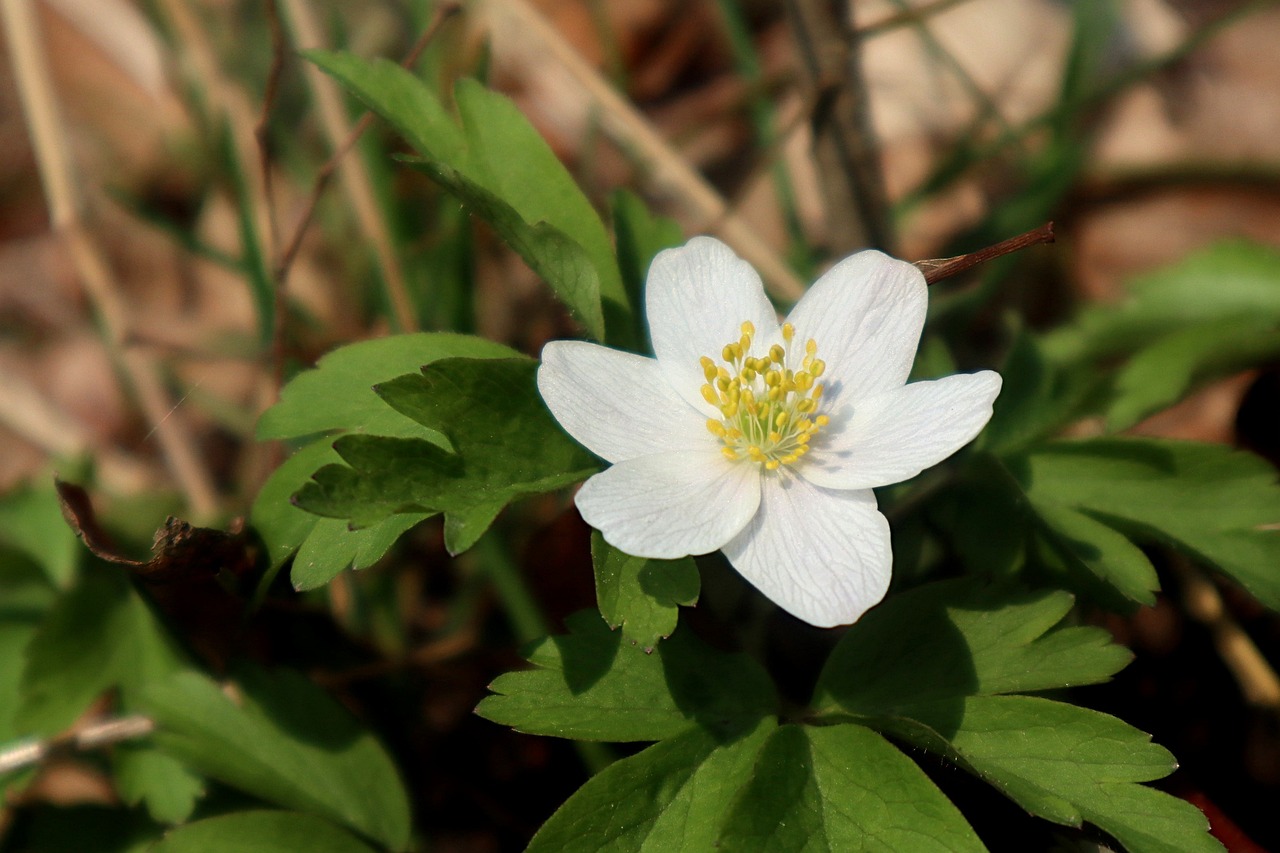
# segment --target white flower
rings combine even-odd
[[[913,265],[868,250],[839,262],[813,285],[781,326],[755,271],[718,240],[700,237],[654,258],[646,285],[647,318],[655,359],[581,342],[561,341],[546,344],[538,374],[539,391],[561,426],[612,466],[590,478],[575,497],[581,515],[614,546],[637,557],[669,559],[721,549],[739,572],[771,600],[800,619],[820,627],[852,623],[884,597],[890,579],[892,558],[888,525],[871,489],[905,480],[946,458],[975,437],[989,419],[1002,379],[991,370],[906,385],[926,315],[925,279]]]

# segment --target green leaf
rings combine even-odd
[[[992,417],[978,438],[975,447],[1002,454],[1021,449],[1059,430],[1080,413],[1091,393],[1101,382],[1097,372],[1092,370],[1069,370],[1047,359],[1037,338],[1025,329],[1019,329],[1000,372],[1003,382],[1001,391],[994,404]]]
[[[401,437],[419,437],[445,445],[439,432],[426,430],[387,407],[372,390],[374,385],[445,357],[508,358],[517,354],[507,347],[481,338],[445,333],[415,333],[365,341],[341,347],[320,358],[314,369],[300,373],[283,388],[280,401],[263,413],[256,428],[259,440],[295,438],[340,430]]]
[[[544,492],[584,479],[598,468],[593,458],[560,429],[537,394],[534,378],[538,363],[527,359],[478,360],[449,358],[426,366],[420,374],[410,374],[380,385],[377,392],[396,410],[447,436],[457,454],[420,440],[347,435],[334,444],[346,464],[322,467],[297,495],[297,504],[312,513],[350,519],[357,525],[371,524],[397,512],[446,512],[446,526],[454,525],[454,544],[474,542],[481,532],[479,523],[487,523],[499,507],[523,495]],[[454,513],[463,516],[458,522],[448,520]]]
[[[678,605],[691,606],[697,602],[700,584],[697,568],[692,559],[687,557],[679,560],[653,560],[631,556],[609,545],[598,532],[594,531],[592,537],[592,550],[598,604],[602,615],[611,628],[622,628],[623,636],[633,644],[640,644],[647,653],[675,630],[678,618]]]
[[[398,851],[408,847],[410,820],[407,796],[391,760],[380,744],[321,690],[296,673],[283,673],[271,679],[252,674],[240,683],[247,700],[239,708],[209,680],[193,672],[182,672],[162,682],[151,684],[145,695],[146,706],[159,727],[153,738],[158,747],[204,775],[285,807],[318,814],[354,829]]]
[[[817,683],[814,706],[823,712],[839,709],[858,715],[896,715],[919,704],[968,696],[1051,689],[1104,681],[1130,661],[1130,652],[1113,644],[1106,630],[1088,627],[1054,628],[1072,607],[1072,596],[1059,592],[1015,592],[999,588],[980,588],[968,581],[951,581],[927,585],[890,598],[852,626],[831,653]]]
[[[1280,575],[1274,568],[1280,561],[1280,530],[1265,527],[1280,521],[1280,493],[1274,469],[1257,456],[1218,445],[1151,439],[1099,439],[1052,444],[1009,463],[1033,503],[1071,507],[1130,535],[1175,546],[1232,576],[1269,608],[1280,609]]]
[[[186,768],[180,762],[149,745],[136,742],[126,742],[114,746],[111,753],[116,789],[122,801],[132,806],[145,803],[148,813],[159,823],[174,824],[186,821],[191,814],[197,801],[204,793],[204,780]]]
[[[1248,316],[1280,321],[1280,251],[1245,241],[1227,241],[1192,254],[1172,266],[1145,275],[1131,283],[1129,298],[1118,306],[1097,306],[1082,312],[1077,322],[1045,337],[1043,346],[1051,359],[1060,363],[1104,359],[1139,349],[1175,331],[1198,324]]]
[[[1252,314],[1244,316],[1214,321],[1173,332],[1160,338],[1136,355],[1120,372],[1116,378],[1113,401],[1107,413],[1107,428],[1112,431],[1125,429],[1146,417],[1175,403],[1188,393],[1195,384],[1209,378],[1230,374],[1280,355],[1280,317]]]
[[[986,850],[958,810],[917,766],[878,734],[859,725],[808,727],[788,725],[774,731],[762,750],[725,825],[716,849],[728,851],[882,851],[888,853],[903,851],[982,851]]]
[[[182,665],[182,656],[123,574],[114,568],[93,567],[84,572],[75,586],[56,601],[27,647],[21,687],[22,700],[14,719],[20,733],[51,736],[69,727],[99,694],[111,687],[122,686],[128,701],[149,682],[166,677]]]
[[[1115,718],[1094,711],[1034,696],[969,697],[961,704],[941,703],[913,707],[910,718],[886,722],[886,728],[913,743],[953,759],[988,781],[1032,813],[1058,823],[1077,827],[1086,820],[1114,836],[1132,853],[1174,853],[1178,851],[1222,851],[1221,845],[1208,834],[1206,817],[1188,803],[1137,783],[1163,778],[1177,766],[1172,756],[1145,734]]]
[[[272,567],[278,567],[296,552],[290,579],[296,589],[302,590],[320,587],[346,569],[364,569],[380,560],[401,535],[428,516],[422,513],[394,515],[365,528],[353,529],[343,520],[323,518],[294,506],[288,498],[305,484],[319,467],[341,461],[329,438],[323,438],[299,450],[277,468],[260,491],[251,509],[250,521],[265,545]]]
[[[41,566],[52,584],[58,587],[66,587],[71,582],[81,549],[75,533],[63,518],[60,503],[50,478],[40,486],[29,485],[11,492],[0,499],[0,540],[25,554]]]
[[[314,815],[280,811],[257,810],[232,813],[202,820],[175,829],[150,849],[149,853],[290,853],[304,850],[308,853],[374,853],[374,849],[340,828]]]
[[[761,718],[753,728],[726,740],[699,726],[614,763],[588,781],[544,824],[527,848],[528,853],[593,853],[597,851],[702,851],[715,849],[717,836],[741,786],[751,770],[763,743],[777,725],[772,718]]]
[[[509,100],[471,80],[459,81],[454,94],[460,116],[455,122],[428,86],[400,67],[385,60],[368,61],[348,54],[306,51],[307,58],[333,76],[375,112],[391,123],[424,158],[418,165],[480,215],[521,254],[530,267],[542,275],[594,338],[604,340],[607,321],[611,344],[633,343],[631,314],[609,236],[593,208],[554,153]]]
[[[1035,512],[1043,524],[1048,539],[1057,552],[1076,567],[1106,582],[1129,600],[1150,606],[1156,603],[1154,592],[1161,588],[1153,566],[1140,549],[1133,545],[1129,539],[1112,528],[1078,511],[1041,499],[1033,502]]]
[[[668,739],[697,726],[709,728],[724,738],[751,729],[760,718],[776,713],[776,698],[769,677],[747,656],[714,651],[687,631],[676,633],[651,654],[621,640],[594,612],[581,612],[565,621],[572,633],[547,638],[536,643],[528,657],[535,669],[501,675],[489,688],[495,693],[482,701],[475,712],[484,718],[529,733],[588,740],[625,742]]]

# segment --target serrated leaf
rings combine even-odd
[[[1280,574],[1274,570],[1280,555],[1280,530],[1266,527],[1280,522],[1280,493],[1274,469],[1259,457],[1218,445],[1162,440],[1116,438],[1052,444],[1009,463],[1033,503],[1051,503],[1075,508],[1132,536],[1174,545],[1232,576],[1269,608],[1280,609]]]
[[[937,851],[943,853],[986,850],[966,820],[918,766],[875,732],[861,726],[850,724],[820,727],[783,726],[772,733],[725,824],[716,849],[727,851],[884,851]]]
[[[1198,810],[1182,800],[1136,784],[1167,776],[1177,765],[1168,751],[1150,742],[1150,736],[1113,717],[1064,703],[1026,696],[987,696],[914,707],[907,719],[881,721],[887,729],[915,744],[958,761],[1032,813],[1058,823],[1077,827],[1086,820],[1119,839],[1131,853],[1173,853],[1177,851],[1222,851],[1220,844],[1207,834],[1208,822]]]
[[[421,167],[490,223],[552,287],[594,337],[603,341],[607,322],[611,343],[622,345],[634,342],[630,309],[608,235],[594,209],[549,147],[509,100],[471,80],[460,80],[453,95],[459,111],[458,121],[449,115],[429,88],[409,72],[385,60],[368,61],[348,54],[307,51],[305,56],[336,79],[404,135],[423,157]]]
[[[150,745],[136,742],[125,742],[114,747],[111,753],[114,783],[122,801],[132,806],[145,804],[148,813],[157,823],[172,824],[184,822],[190,817],[197,801],[204,793],[204,780],[192,772],[175,759]]]
[[[1098,306],[1084,311],[1075,323],[1044,337],[1045,353],[1060,363],[1101,359],[1136,350],[1167,334],[1192,325],[1245,316],[1280,318],[1280,253],[1273,248],[1238,240],[1221,243],[1190,255],[1173,265],[1138,278],[1129,287],[1129,298],[1119,305]]]
[[[151,681],[167,677],[182,665],[182,655],[124,576],[113,569],[93,567],[83,573],[75,586],[56,601],[27,647],[22,678],[21,703],[15,716],[15,727],[23,734],[53,735],[70,726],[99,694],[111,687],[122,686],[128,702]]]
[[[291,572],[291,581],[296,589],[304,590],[322,586],[347,568],[359,570],[375,564],[405,532],[427,517],[423,513],[392,515],[368,527],[353,529],[343,520],[320,517],[294,506],[288,498],[309,480],[312,473],[324,465],[341,461],[329,438],[323,438],[300,449],[277,468],[259,492],[250,513],[250,522],[263,541],[272,566],[277,567],[297,552]]]
[[[368,525],[398,512],[446,512],[446,526],[452,513],[461,513],[472,526],[461,539],[473,541],[480,535],[475,520],[491,520],[497,508],[522,495],[543,492],[579,481],[597,470],[597,462],[557,426],[536,392],[534,376],[538,363],[528,359],[475,360],[447,359],[426,366],[420,374],[410,374],[380,385],[378,392],[389,405],[418,422],[445,434],[457,453],[450,453],[421,440],[345,435],[334,446],[347,465],[322,467],[297,495],[297,504],[312,513],[350,519],[355,525]]]
[[[768,676],[747,656],[714,651],[687,631],[675,634],[650,654],[625,642],[595,612],[581,612],[565,621],[571,633],[542,639],[532,649],[528,659],[536,668],[502,675],[490,687],[494,694],[484,699],[476,709],[478,715],[523,732],[579,739],[622,742],[666,739],[700,725],[727,736],[752,728],[760,718],[775,713],[777,700]]]
[[[510,348],[481,338],[448,333],[415,333],[359,342],[335,349],[318,360],[315,368],[300,373],[282,388],[280,401],[263,413],[256,428],[259,440],[295,438],[340,430],[401,437],[417,437],[444,443],[438,432],[426,430],[387,407],[372,390],[375,384],[418,369],[425,365],[445,357],[508,358],[517,354]]]
[[[309,853],[374,853],[374,849],[346,831],[317,816],[293,812],[257,810],[227,814],[194,822],[171,831],[159,842],[149,849],[149,853],[292,853],[303,850]]]
[[[1214,321],[1169,333],[1136,354],[1116,377],[1113,401],[1107,413],[1107,428],[1112,431],[1122,430],[1180,400],[1197,383],[1212,377],[1225,375],[1280,355],[1280,316],[1248,315]]]
[[[614,763],[586,783],[555,812],[533,839],[525,853],[596,853],[600,851],[660,851],[674,853],[711,850],[732,803],[752,767],[765,740],[777,725],[772,718],[760,718],[755,727],[727,740],[699,726]]]
[[[917,704],[967,696],[1040,690],[1105,681],[1132,659],[1128,651],[1111,643],[1110,634],[1098,628],[1073,627],[1053,629],[1072,607],[1073,597],[1063,592],[1017,592],[996,588],[982,589],[965,580],[932,584],[892,597],[853,625],[833,650],[819,678],[814,703],[823,712],[839,708],[858,715],[898,714]]]
[[[592,534],[592,552],[598,605],[601,614],[612,629],[621,628],[624,638],[648,651],[652,650],[660,640],[670,636],[677,626],[679,605],[691,606],[697,602],[701,582],[696,565],[690,557],[676,560],[652,560],[631,556],[609,545],[598,532]]]
[[[299,675],[285,672],[271,679],[252,674],[240,682],[248,701],[238,708],[209,680],[193,672],[182,672],[164,681],[151,684],[145,694],[145,706],[159,726],[153,738],[158,747],[204,775],[282,806],[321,815],[358,831],[398,851],[408,847],[410,820],[407,797],[392,761],[379,743],[322,691]]]
[[[1043,524],[1048,538],[1060,555],[1113,587],[1129,600],[1150,606],[1155,604],[1154,592],[1160,589],[1159,580],[1149,560],[1127,537],[1108,526],[1078,511],[1042,499],[1032,503],[1036,514]]]

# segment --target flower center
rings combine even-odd
[[[704,355],[700,360],[706,382],[701,389],[702,396],[720,411],[722,418],[707,420],[707,429],[721,440],[723,454],[731,460],[752,460],[771,471],[795,462],[808,452],[810,440],[830,421],[826,415],[816,414],[825,386],[816,381],[825,372],[825,363],[816,358],[817,344],[813,339],[808,339],[797,370],[792,359],[793,325],[785,323],[781,329],[785,345],[774,344],[765,357],[749,356],[755,331],[753,323],[743,322],[739,340],[724,345],[721,365]]]

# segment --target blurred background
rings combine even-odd
[[[6,0],[0,78],[0,496],[48,488],[52,472],[91,483],[101,512],[126,545],[144,545],[167,513],[219,527],[244,514],[283,450],[253,441],[254,422],[287,377],[337,345],[399,331],[447,329],[483,335],[536,355],[545,340],[575,334],[569,318],[520,259],[421,175],[399,168],[388,155],[408,150],[375,122],[333,174],[304,233],[298,229],[318,182],[361,111],[295,53],[317,45],[399,60],[426,31],[434,33],[415,68],[445,92],[458,76],[478,76],[516,101],[602,210],[612,190],[627,186],[689,234],[721,233],[785,293],[846,253],[876,243],[909,260],[955,256],[1054,221],[1057,241],[939,290],[957,308],[947,317],[993,339],[1011,313],[1033,328],[1050,328],[1085,304],[1118,302],[1127,282],[1229,237],[1280,247],[1280,5],[1233,0],[859,0],[846,4],[739,0],[490,0],[448,15],[426,0],[349,3],[311,0]],[[567,745],[514,735],[470,716],[489,679],[520,662],[498,606],[483,597],[457,629],[458,574],[428,522],[376,567],[301,600],[349,651],[310,670],[376,716],[418,799],[418,819],[445,850],[516,848],[583,779],[583,767]],[[1184,763],[1167,787],[1204,807],[1232,851],[1280,848],[1272,813],[1280,782],[1276,712],[1248,708],[1201,627],[1165,598],[1131,618],[1104,620],[1140,657],[1118,686],[1094,688],[1092,703],[1152,733]],[[1248,445],[1275,459],[1280,451],[1280,372],[1274,364],[1236,374],[1130,429],[1133,433]],[[561,503],[532,506],[536,532],[514,553],[549,625],[594,601],[585,527]],[[22,838],[38,837],[40,805],[106,806],[115,794],[95,769],[67,761],[23,794]],[[1265,652],[1280,646],[1280,629],[1240,595],[1230,603]],[[302,233],[281,294],[272,279],[295,233]],[[1020,819],[991,795],[973,792],[994,821]],[[408,663],[377,667],[401,648],[428,649]],[[412,690],[375,680],[411,669]],[[0,847],[16,812],[0,812]]]

